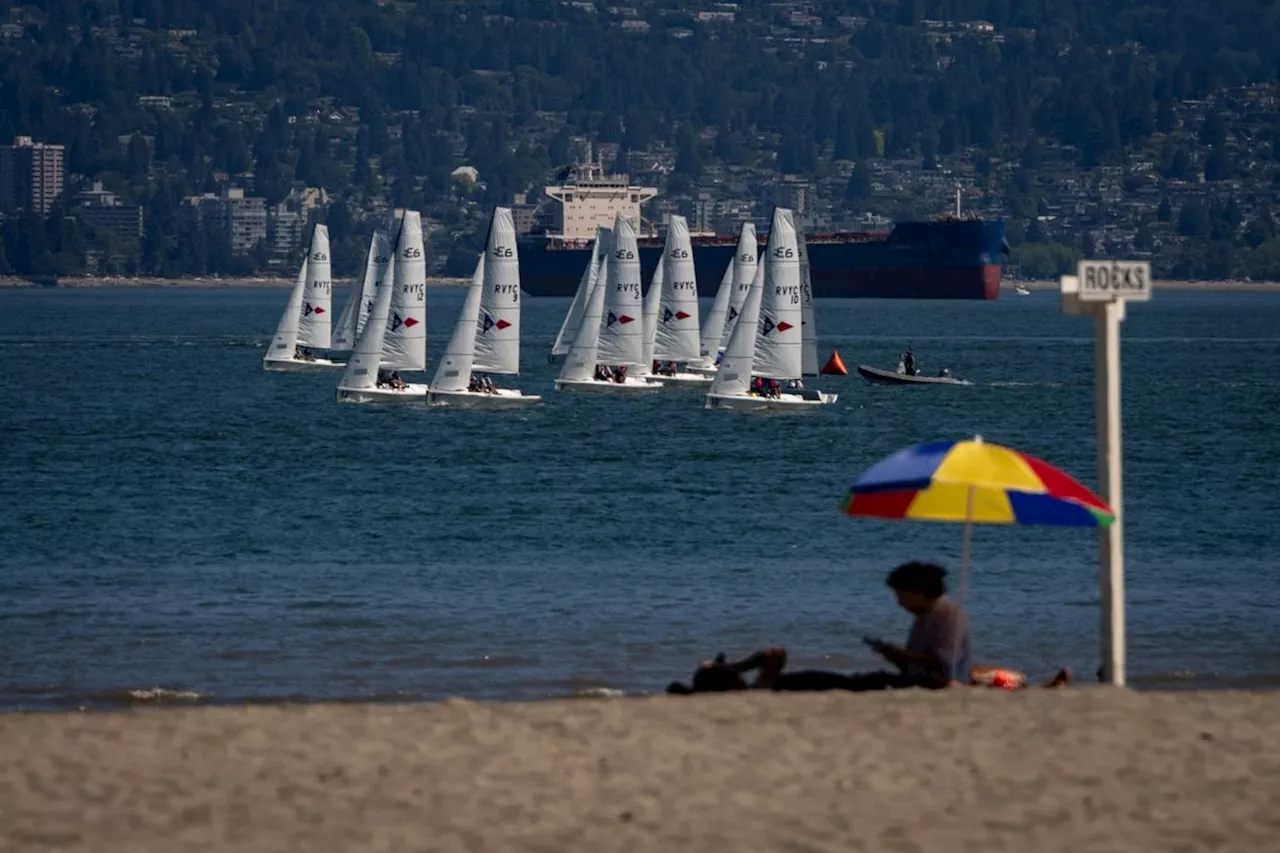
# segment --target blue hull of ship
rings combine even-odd
[[[846,235],[809,238],[810,271],[816,297],[822,298],[996,299],[999,292],[1000,268],[1006,248],[1003,222],[959,220],[949,221],[900,223],[887,235]],[[522,238],[519,250],[522,289],[531,296],[571,296],[590,257],[590,248],[550,249],[543,237]],[[733,241],[701,242],[694,238],[694,254],[699,296],[713,296],[736,250]],[[660,258],[662,245],[657,241],[645,240],[639,249],[642,273],[647,283]]]

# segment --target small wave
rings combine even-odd
[[[126,695],[132,700],[140,702],[154,702],[158,703],[171,702],[196,702],[208,699],[212,695],[188,690],[173,690],[157,687],[143,689],[133,689],[126,691]]]
[[[576,698],[617,698],[626,696],[625,691],[616,688],[602,687],[594,687],[576,691],[572,696]]]

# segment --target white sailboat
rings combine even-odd
[[[327,226],[317,224],[314,229],[310,249],[274,337],[263,362],[264,370],[280,372],[315,372],[342,368],[343,364],[315,356],[311,350],[327,350],[331,345],[329,316],[331,297],[329,246]]]
[[[790,384],[801,377],[803,362],[801,288],[801,276],[793,216],[790,210],[775,207],[764,262],[760,263],[714,381],[705,401],[705,408],[744,411],[789,410],[835,402],[837,395],[818,392],[808,394],[787,390],[775,394],[759,393],[752,387],[753,377]]]
[[[590,260],[581,277],[572,302],[558,333],[548,360],[550,364],[560,364],[565,360],[578,332],[590,293],[596,282],[600,265],[602,246],[607,246],[611,239],[611,230],[599,226],[592,250]]]
[[[379,381],[381,357],[389,319],[392,295],[396,285],[394,269],[390,270],[377,281],[373,304],[336,390],[337,402],[374,403],[412,402],[416,399]]]
[[[629,221],[619,214],[616,218],[610,244],[602,251],[597,281],[589,296],[577,336],[555,383],[556,390],[587,393],[638,394],[658,392],[662,386],[631,376],[625,376],[622,382],[615,381],[619,367],[638,367],[643,354],[640,277],[635,231]],[[615,378],[605,378],[602,369],[607,366]]]
[[[354,286],[334,329],[331,351],[352,351],[371,312],[378,284],[384,277],[389,266],[391,248],[387,237],[382,231],[375,231],[371,239],[362,280],[358,288]]]
[[[672,216],[661,263],[658,268],[662,273],[655,309],[654,327],[650,334],[653,342],[647,358],[655,365],[652,380],[669,387],[708,386],[712,377],[688,371],[687,366],[701,361],[701,343],[699,325],[699,311],[693,253],[687,222],[683,216]],[[655,271],[655,282],[660,279]]]
[[[389,403],[423,403],[429,387],[423,383],[410,383],[399,377],[399,371],[421,371],[425,369],[425,266],[420,215],[414,211],[406,211],[400,221],[391,270],[378,288],[373,309],[357,344],[352,360],[339,383],[337,399],[344,402]]]
[[[817,338],[809,260],[807,247],[803,233],[797,230],[797,251],[799,256],[801,304],[802,376],[819,376],[820,368],[817,345]]]
[[[742,225],[734,259],[726,273],[731,282],[727,291],[723,280],[703,331],[702,360],[698,365],[692,365],[687,368],[690,372],[701,373],[708,376],[715,376],[720,355],[726,351],[730,336],[737,324],[747,295],[753,283],[758,263],[758,244],[754,223],[747,222]],[[725,301],[720,300],[723,292]]]
[[[632,371],[632,375],[638,378],[653,379],[652,367],[654,360],[655,337],[665,277],[665,263],[661,259],[655,269],[643,302],[643,332],[644,336],[643,353],[640,365]]]
[[[497,207],[493,215],[485,252],[478,262],[469,291],[445,354],[432,381],[428,397],[428,404],[488,408],[507,408],[540,402],[541,396],[524,396],[520,390],[494,387],[487,379],[474,374],[518,375],[520,350],[520,282],[515,228],[510,208]]]

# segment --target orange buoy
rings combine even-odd
[[[848,371],[841,358],[838,352],[833,350],[831,357],[821,369],[820,373],[826,375],[835,375],[848,376]]]

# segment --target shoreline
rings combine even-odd
[[[161,289],[221,289],[244,288],[283,289],[292,287],[296,281],[292,278],[270,277],[167,279],[156,277],[105,277],[61,277],[55,288],[64,289],[154,288]],[[1157,281],[1153,283],[1154,290],[1234,293],[1263,292],[1280,292],[1280,282],[1204,281]],[[1060,285],[1055,281],[1021,281],[1001,280],[1000,292],[1012,292],[1017,285],[1022,285],[1032,292],[1057,291]],[[462,288],[468,286],[471,278],[427,277],[427,286],[431,288]],[[0,276],[0,287],[38,288],[47,286],[14,276]],[[338,287],[351,286],[351,281],[337,280]]]
[[[1136,693],[1122,689],[1083,687],[1060,690],[783,694],[759,691],[696,697],[568,700],[502,705],[453,700],[431,705],[339,705],[138,710],[123,712],[0,715],[0,740],[8,758],[0,773],[9,808],[0,835],[6,849],[168,851],[176,846],[236,850],[393,851],[411,843],[426,849],[593,851],[597,853],[685,850],[1018,849],[1043,851],[1260,850],[1270,846],[1280,825],[1272,802],[1280,777],[1274,742],[1280,734],[1280,693]]]

